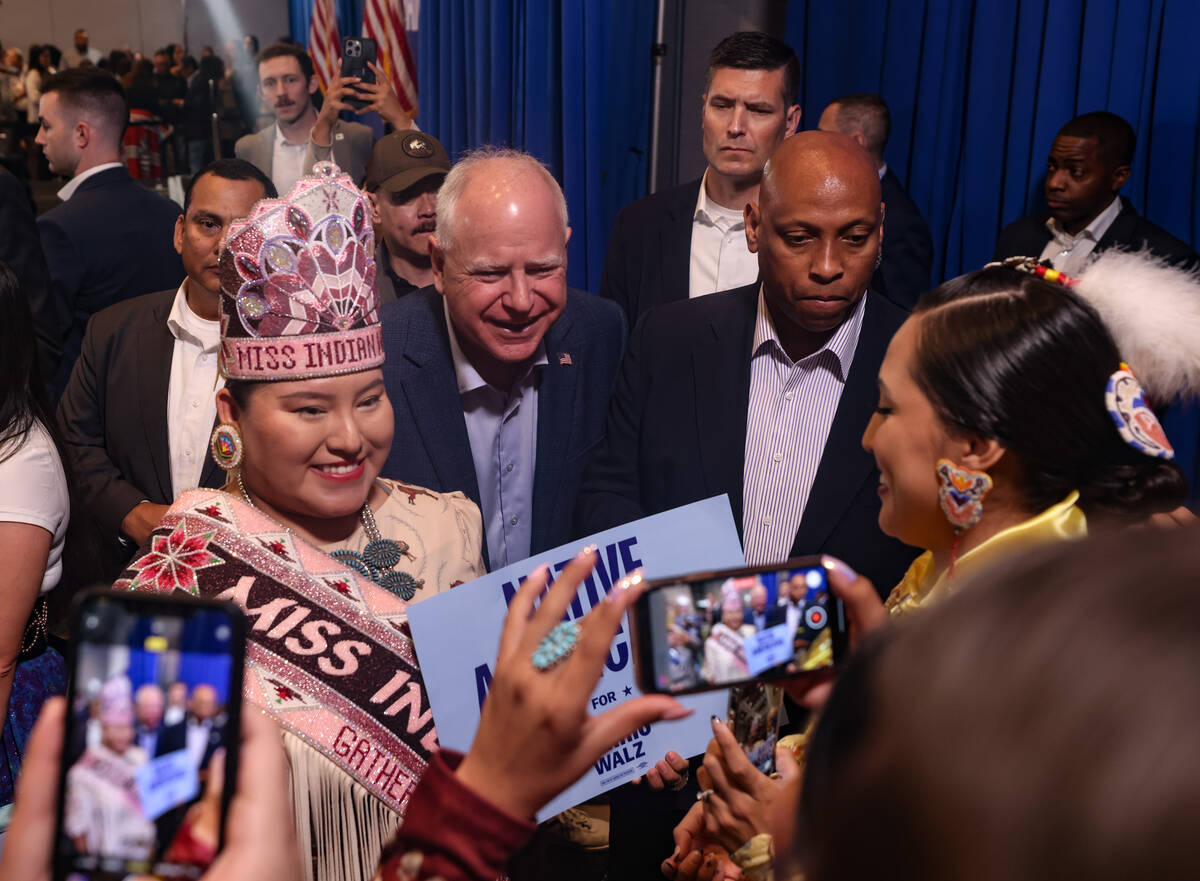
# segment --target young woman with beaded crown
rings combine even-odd
[[[378,477],[392,442],[394,423],[380,368],[384,358],[375,282],[373,234],[367,198],[332,163],[320,163],[282,199],[259,201],[250,217],[232,224],[221,250],[221,374],[226,383],[217,393],[218,425],[212,435],[212,456],[230,474],[223,492],[199,490],[181,495],[116,587],[159,591],[175,589],[235,600],[252,619],[245,699],[272,713],[284,729],[302,858],[316,879],[369,878],[437,741],[405,623],[407,605],[484,574],[480,510],[462,493],[438,493]]]
[[[942,599],[974,574],[1037,545],[1083,537],[1089,532],[1141,524],[1156,518],[1194,519],[1182,506],[1188,484],[1148,400],[1167,403],[1179,395],[1200,393],[1200,279],[1146,255],[1107,251],[1074,280],[1021,257],[949,281],[925,295],[892,340],[879,372],[879,403],[862,439],[880,467],[881,528],[888,534],[925,550],[882,603],[872,583],[827,557],[832,586],[847,606],[853,644],[870,631]],[[685,843],[663,866],[668,877],[687,877],[703,846],[722,845],[732,854],[765,827],[766,810],[779,786],[749,767],[723,729],[710,745],[706,765],[719,773],[701,772],[701,783],[716,790],[682,822],[675,835]],[[797,701],[815,709],[823,704],[832,682],[806,682],[788,689]],[[732,804],[755,804],[756,821],[736,823]],[[786,745],[802,752],[803,736]]]

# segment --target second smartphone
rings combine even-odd
[[[236,781],[245,636],[244,617],[236,606],[220,602],[125,592],[98,591],[84,595],[74,610],[68,709],[60,780],[54,878],[72,881],[106,881],[146,876],[168,879],[198,879],[219,847],[223,818]]]
[[[638,685],[644,693],[684,694],[731,687],[738,684],[807,675],[833,668],[845,650],[847,631],[846,617],[841,601],[830,592],[826,570],[816,557],[792,559],[782,564],[697,573],[652,581],[629,613]]]

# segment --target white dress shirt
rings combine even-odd
[[[220,341],[220,325],[218,320],[207,320],[197,315],[186,302],[186,280],[178,290],[167,321],[168,327],[175,339],[171,363],[167,408],[168,438],[173,495],[198,487],[216,415],[215,391],[224,385],[217,372],[217,353]]]
[[[112,168],[119,168],[123,166],[120,162],[111,162],[98,165],[76,175],[62,187],[57,192],[58,197],[64,202],[70,199],[73,194],[84,181],[97,174]]]
[[[272,163],[272,179],[280,196],[286,195],[303,174],[306,154],[308,147],[308,140],[300,144],[293,144],[285,138],[277,122],[276,124]]]
[[[1055,218],[1051,217],[1046,222],[1046,228],[1051,232],[1051,237],[1040,256],[1040,261],[1047,261],[1058,271],[1071,275],[1078,273],[1087,263],[1096,246],[1119,214],[1122,208],[1122,203],[1120,197],[1115,197],[1109,206],[1103,211],[1086,227],[1074,236],[1062,230]]]
[[[783,350],[760,288],[753,345],[750,390],[745,446],[743,500],[743,539],[746,564],[752,566],[783,561],[788,557],[809,497],[857,345],[867,298],[862,297],[854,310],[821,349],[794,363]]]
[[[689,297],[693,298],[750,284],[757,279],[759,270],[757,254],[749,252],[746,241],[744,211],[724,208],[708,198],[706,189],[707,171],[701,181],[699,194],[693,217],[690,258]]]

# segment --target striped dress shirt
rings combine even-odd
[[[821,349],[794,363],[783,350],[760,287],[754,336],[745,446],[743,500],[743,545],[747,565],[762,565],[786,560],[794,542],[858,343],[866,301],[865,295],[850,315]]]

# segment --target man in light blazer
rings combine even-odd
[[[276,43],[263,50],[258,59],[259,97],[275,118],[275,124],[239,139],[234,147],[236,156],[252,163],[271,178],[280,194],[286,194],[300,177],[309,172],[315,162],[331,159],[358,184],[362,184],[375,138],[373,130],[366,126],[337,118],[340,112],[351,109],[360,114],[375,110],[397,130],[409,128],[412,122],[401,108],[382,71],[376,68],[377,84],[369,85],[352,78],[336,77],[318,114],[313,98],[319,88],[311,58],[303,48],[289,43]],[[347,104],[347,98],[359,98],[367,103],[360,110]]]

